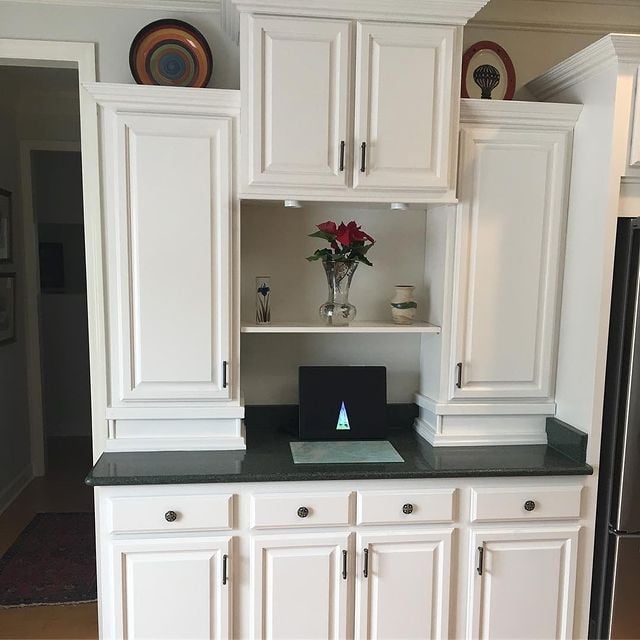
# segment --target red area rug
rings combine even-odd
[[[0,560],[0,608],[23,606],[66,604],[96,601],[96,575],[94,517],[92,513],[38,513],[22,532]]]

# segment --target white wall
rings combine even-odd
[[[163,18],[174,18],[186,21],[201,31],[207,40],[213,53],[215,68],[209,87],[239,89],[239,49],[225,34],[220,25],[219,15],[215,12],[174,12],[128,8],[68,6],[43,3],[2,2],[0,4],[0,38],[17,38],[85,42],[97,42],[98,81],[107,82],[133,83],[128,60],[130,44],[138,31],[152,21]]]

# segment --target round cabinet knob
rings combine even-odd
[[[402,508],[402,512],[407,515],[412,514],[414,510],[414,506],[409,503],[405,503]]]
[[[531,500],[527,500],[524,505],[524,509],[529,512],[533,511],[536,507],[536,505],[535,501]]]
[[[170,510],[165,513],[165,520],[168,522],[172,522],[176,521],[178,516],[176,512],[172,510]]]
[[[309,510],[307,507],[301,506],[303,507],[298,508],[297,513],[298,517],[302,518],[306,518],[309,514]]]

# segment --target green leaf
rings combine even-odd
[[[309,235],[309,237],[315,238],[319,238],[325,240],[329,242],[333,242],[335,240],[335,236],[331,234],[321,231],[317,231]]]

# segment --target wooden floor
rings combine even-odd
[[[82,482],[91,465],[91,451],[90,438],[60,438],[50,440],[48,447],[49,466],[46,476],[33,480],[5,512],[0,515],[0,556],[4,553],[37,512],[93,511],[93,491]],[[0,609],[0,640],[26,640],[90,640],[98,638],[97,623],[97,605],[93,603],[71,606],[47,606]]]

